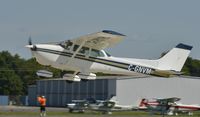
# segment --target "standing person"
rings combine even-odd
[[[46,107],[45,109],[46,105],[46,100],[45,96],[39,96],[38,99],[38,101],[40,105],[40,117],[45,117],[46,115]]]

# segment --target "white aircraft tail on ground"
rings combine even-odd
[[[32,44],[31,39],[29,41],[29,45],[25,46],[31,50],[32,54],[40,64],[54,67],[55,68],[60,69],[64,71],[75,71],[71,74],[67,74],[63,75],[63,78],[69,81],[92,80],[96,79],[96,74],[94,73],[100,72],[108,74],[112,74],[129,75],[134,78],[135,77],[145,77],[151,75],[161,76],[165,77],[169,77],[173,75],[180,75],[180,72],[192,48],[192,46],[180,43],[176,47],[171,50],[165,55],[159,59],[155,60],[142,59],[124,58],[114,57],[110,55],[102,49],[110,47],[114,45],[123,39],[125,35],[113,31],[107,30],[103,30],[103,31],[91,34],[85,35],[87,36],[82,36],[76,39],[53,43],[39,44]]]

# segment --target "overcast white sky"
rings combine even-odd
[[[150,58],[148,59],[158,58],[162,52],[170,49],[181,42],[194,46],[190,56],[197,59],[200,59],[200,6],[200,0],[123,0],[31,0],[0,0],[0,51],[7,50],[14,54],[16,53],[25,58],[30,58],[31,56],[30,52],[23,46],[27,44],[28,37],[31,34],[34,43],[52,42],[65,40],[71,38],[79,37],[79,36],[107,29],[116,31],[128,35],[123,42],[112,48],[108,49],[108,52],[112,55],[117,56],[141,58]]]

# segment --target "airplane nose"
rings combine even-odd
[[[27,45],[24,47],[29,48],[33,48],[33,45]]]
[[[27,45],[24,47],[29,48],[34,51],[37,49],[36,45]]]

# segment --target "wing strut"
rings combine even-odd
[[[83,46],[84,45],[86,41],[83,41],[81,44],[73,54],[72,56],[67,63],[67,65],[71,65],[70,64],[72,60]]]
[[[73,54],[71,58],[69,60],[66,65],[69,65],[69,67],[72,62],[72,60],[83,46],[85,43],[85,42],[84,40],[81,44]],[[72,73],[70,77],[75,79],[77,74],[81,71],[78,69],[75,71],[74,71],[73,75]],[[76,78],[79,79],[81,78]],[[76,80],[79,81],[81,80]]]

